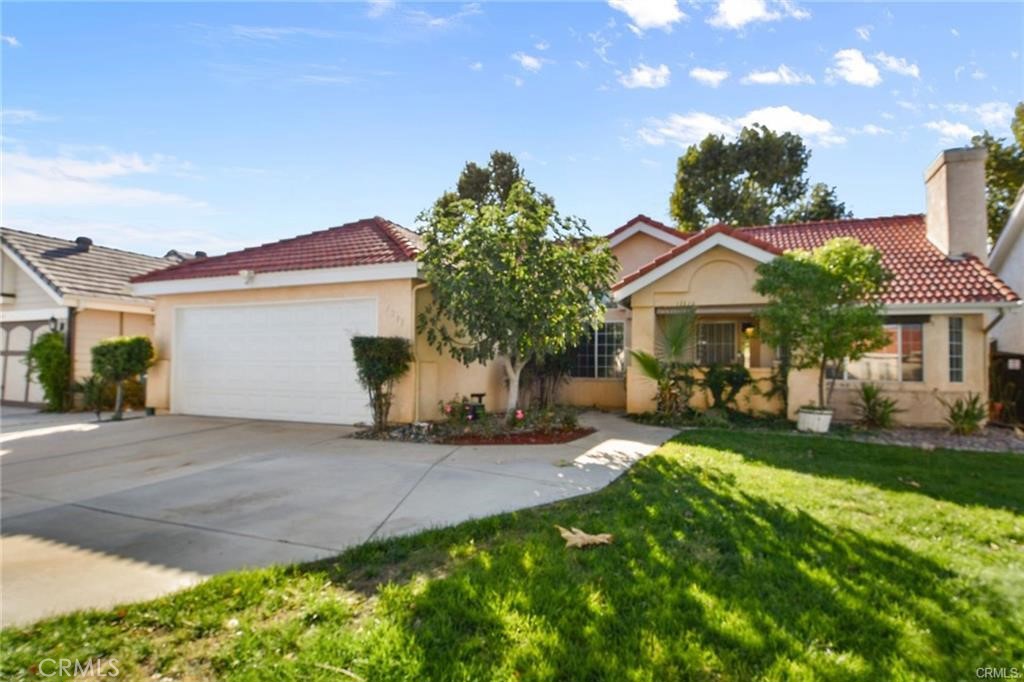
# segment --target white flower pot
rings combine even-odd
[[[821,433],[828,433],[833,414],[833,410],[829,408],[800,408],[798,411],[797,429],[802,432]]]

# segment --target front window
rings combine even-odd
[[[923,324],[918,322],[912,323],[890,324],[884,327],[889,341],[883,348],[867,354],[855,361],[848,361],[844,363],[840,377],[850,380],[904,382],[923,382]],[[827,376],[832,376],[834,370],[830,369]]]
[[[606,322],[581,341],[574,352],[574,361],[569,375],[580,378],[611,378],[623,376],[625,354],[624,345],[624,322]]]
[[[738,350],[737,345],[736,322],[698,322],[698,331],[697,357],[699,365],[706,366],[714,364],[731,364],[737,361]]]
[[[963,317],[950,317],[949,322],[949,382],[963,382],[963,362],[964,358],[963,337]]]

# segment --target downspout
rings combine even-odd
[[[69,366],[69,386],[73,387],[75,383],[75,378],[76,374],[75,369],[74,337],[75,325],[76,308],[69,306],[67,309],[67,327],[65,337],[65,347],[70,359]],[[74,393],[72,387],[71,402],[74,403]]]
[[[411,298],[411,314],[410,319],[412,323],[412,335],[413,379],[414,383],[413,390],[413,423],[420,422],[420,369],[419,360],[417,354],[417,327],[416,320],[417,292],[429,286],[429,282],[423,282],[412,287]]]
[[[1009,306],[998,308],[998,312],[996,316],[989,324],[985,326],[984,331],[986,335],[998,324],[1004,319],[1007,310]],[[1024,301],[1018,301],[1014,304],[1016,308],[1024,305]]]

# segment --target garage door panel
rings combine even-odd
[[[176,322],[174,410],[186,414],[344,423],[370,420],[366,397],[357,381],[350,340],[354,334],[376,334],[376,301],[363,300],[178,309]]]

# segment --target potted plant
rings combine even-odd
[[[759,278],[753,289],[770,301],[761,311],[761,334],[766,344],[789,347],[791,369],[817,369],[817,403],[799,408],[797,426],[799,430],[820,433],[827,432],[832,419],[831,396],[843,362],[860,359],[867,353],[885,346],[889,342],[883,324],[881,295],[892,275],[882,265],[881,254],[873,247],[863,245],[854,238],[836,238],[811,251],[791,251],[757,267]]]

